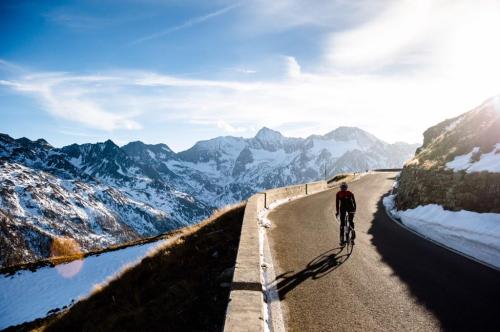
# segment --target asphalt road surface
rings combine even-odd
[[[330,190],[303,198],[278,207],[269,216],[273,224],[268,233],[276,275],[276,283],[283,309],[287,331],[431,331],[435,330],[466,331],[500,331],[500,272],[491,269],[433,244],[407,231],[388,218],[382,204],[382,197],[391,189],[396,173],[375,173],[364,177],[350,185],[350,190],[354,192],[358,205],[355,221],[357,238],[353,251],[339,248],[339,226],[334,217],[334,201],[336,190]]]

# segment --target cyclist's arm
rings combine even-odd
[[[337,192],[336,197],[336,214],[338,214],[339,208],[339,195]]]
[[[354,194],[352,195],[352,199],[354,210],[356,210],[356,202]]]

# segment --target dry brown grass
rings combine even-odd
[[[77,255],[81,254],[81,250],[79,245],[74,239],[67,237],[58,237],[53,239],[51,247],[51,256],[53,257],[68,256]]]
[[[223,325],[238,245],[245,204],[238,204],[215,212],[211,217],[199,224],[183,229],[181,233],[163,246],[153,251],[137,265],[125,271],[117,278],[99,286],[90,297],[78,302],[68,310],[52,316],[48,318],[13,328],[12,330],[31,331],[135,331],[139,330],[156,331],[220,331]]]
[[[330,187],[338,185],[342,182],[351,182],[357,178],[356,175],[356,173],[339,173],[332,178],[328,180],[328,186]]]

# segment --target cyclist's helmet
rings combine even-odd
[[[348,186],[346,182],[342,182],[340,186],[341,189],[345,190],[349,187]]]

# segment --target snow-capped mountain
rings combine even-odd
[[[0,135],[0,250],[0,267],[49,257],[53,239],[57,237],[69,237],[76,240],[84,251],[97,249],[179,228],[200,220],[210,214],[214,207],[205,205],[188,194],[180,192],[163,181],[155,170],[140,166],[119,147],[110,141],[95,144],[73,145],[58,149],[41,140],[33,141],[24,138],[15,140],[6,135]]]
[[[328,176],[347,171],[363,171],[376,168],[401,167],[406,160],[411,157],[418,145],[402,143],[389,144],[358,128],[341,127],[324,135],[313,135],[307,138],[289,138],[276,131],[263,127],[255,137],[247,139],[234,137],[221,137],[196,143],[193,147],[176,155],[163,162],[167,168],[184,179],[188,177],[187,181],[192,188],[196,188],[199,193],[198,197],[220,205],[247,198],[250,194],[264,189],[319,180],[325,176],[325,169]]]
[[[406,159],[412,156],[417,146],[404,143],[389,144],[358,128],[341,127],[325,135],[314,135],[307,138],[289,138],[268,128],[262,128],[254,138],[221,137],[199,142],[188,150],[176,153],[164,144],[149,145],[138,141],[120,147],[109,140],[103,143],[77,145],[55,148],[41,138],[35,142],[25,138],[15,139],[0,133],[0,218],[1,230],[0,247],[2,251],[0,262],[2,266],[49,257],[51,240],[59,236],[71,237],[79,243],[83,250],[95,249],[181,227],[199,221],[218,207],[248,198],[252,194],[264,189],[318,180],[324,177],[326,168],[327,176],[346,171],[362,171],[375,168],[401,167]]]

